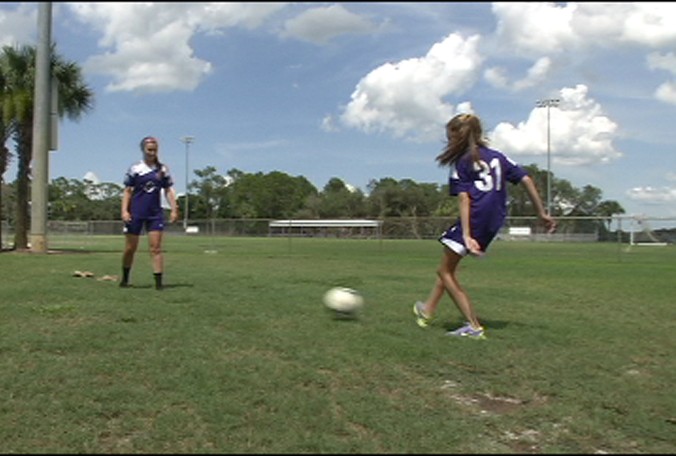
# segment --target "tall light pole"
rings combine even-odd
[[[192,136],[184,136],[179,139],[185,144],[185,199],[184,222],[184,231],[188,226],[189,200],[188,194],[189,168],[189,147],[192,142],[196,139]]]
[[[546,209],[548,215],[551,215],[551,153],[550,130],[550,108],[558,106],[560,99],[544,99],[536,101],[536,107],[540,108],[544,107],[547,108],[547,192],[546,196],[547,200]]]
[[[31,207],[31,251],[38,253],[47,253],[47,226],[49,158],[49,147],[51,84],[50,53],[52,14],[52,2],[41,2],[38,8],[38,28],[39,40],[36,55],[35,69],[32,154],[33,158],[33,173]]]

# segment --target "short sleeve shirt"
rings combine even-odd
[[[507,183],[518,184],[526,174],[526,171],[503,153],[486,147],[480,147],[480,162],[473,162],[470,154],[466,154],[462,157],[452,166],[449,181],[449,187],[451,195],[456,195],[461,192],[468,192],[471,201],[470,214],[470,222],[472,227],[483,227],[487,230],[497,232],[503,224],[507,214]]]
[[[132,196],[130,204],[130,211],[133,218],[151,218],[162,214],[161,197],[163,189],[167,189],[173,186],[173,180],[171,175],[167,166],[165,165],[151,167],[145,161],[141,161],[132,165],[127,171],[124,177],[124,186],[132,188]]]

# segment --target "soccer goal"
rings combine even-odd
[[[630,246],[665,246],[668,244],[659,239],[651,227],[647,219],[642,216],[635,216],[630,219],[629,242]]]

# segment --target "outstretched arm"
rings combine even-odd
[[[527,175],[522,178],[521,182],[524,186],[540,218],[543,222],[546,228],[548,233],[553,233],[556,228],[556,222],[545,210],[541,199],[532,179]]]

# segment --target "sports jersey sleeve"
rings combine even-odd
[[[134,187],[134,181],[135,183],[134,174],[131,166],[126,172],[123,179],[123,185],[126,187]]]
[[[173,179],[170,172],[169,167],[165,165],[162,165],[162,175],[161,186],[164,190],[165,189],[172,187],[174,184]]]
[[[513,184],[518,184],[523,178],[527,173],[524,169],[511,159],[503,153],[504,161],[505,176],[506,180]]]

